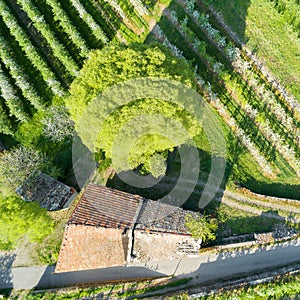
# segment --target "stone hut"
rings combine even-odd
[[[16,192],[23,200],[27,202],[31,202],[35,201],[39,202],[40,206],[50,211],[57,210],[68,207],[75,197],[76,197],[77,193],[75,189],[66,185],[62,183],[50,176],[46,174],[39,171],[36,171],[29,176],[16,190]]]
[[[177,207],[156,201],[145,199],[141,197],[106,187],[88,184],[66,226],[64,235],[55,271],[55,273],[103,268],[117,266],[124,266],[131,261],[145,262],[159,260],[165,260],[198,254],[201,242],[193,239],[185,226],[185,217],[187,213],[196,214]]]

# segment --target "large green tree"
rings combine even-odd
[[[129,141],[132,143],[127,157],[130,164],[123,163],[124,159],[120,157],[119,162],[115,167],[118,171],[135,168],[142,165],[156,176],[162,175],[161,169],[165,168],[164,162],[156,155],[161,153],[161,157],[166,157],[167,151],[181,144],[185,143],[199,132],[200,128],[194,117],[182,107],[173,102],[160,99],[147,98],[137,99],[124,105],[116,105],[119,96],[117,94],[115,99],[107,98],[91,110],[90,114],[94,119],[100,104],[105,110],[114,103],[115,108],[105,119],[101,126],[93,151],[104,151],[107,158],[125,154],[119,151],[117,154],[113,154],[113,148],[116,147],[121,149],[126,148],[123,144]],[[129,46],[121,45],[117,46],[111,45],[91,53],[90,57],[83,66],[79,76],[73,82],[70,89],[70,95],[65,101],[77,129],[82,116],[90,103],[100,94],[115,85],[137,78],[158,78],[175,80],[193,88],[195,85],[194,74],[187,63],[182,59],[175,57],[166,49],[159,44],[145,45],[136,44]],[[177,134],[176,131],[180,132],[180,125],[189,135]],[[98,126],[95,121],[92,127]]]

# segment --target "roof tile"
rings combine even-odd
[[[102,186],[98,186],[90,183],[87,187],[69,221],[69,224],[81,224],[111,228],[129,228],[133,227],[134,220],[140,204],[143,199],[139,196],[112,189]]]

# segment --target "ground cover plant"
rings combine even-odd
[[[298,183],[299,163],[299,146],[296,136],[291,137],[295,141],[290,143],[286,139],[288,131],[298,132],[299,124],[292,108],[269,89],[263,81],[256,69],[251,67],[250,63],[240,50],[232,45],[227,36],[215,28],[205,10],[197,1],[172,1],[164,13],[158,25],[152,33],[154,37],[166,45],[174,54],[185,58],[194,65],[198,75],[198,82],[203,92],[222,117],[260,166],[261,170],[254,175],[254,168],[239,168],[237,176],[241,182],[253,190],[269,194],[276,174],[279,182],[286,181]],[[283,107],[283,113],[294,125],[292,131],[286,122],[284,130],[279,117],[279,107]],[[234,164],[239,163],[244,164],[242,155],[238,159],[234,158]],[[276,190],[278,196],[282,196],[279,184]],[[266,100],[266,105],[264,109],[258,107]],[[297,188],[296,184],[291,189],[291,194],[293,188]],[[265,182],[263,189],[261,182]],[[263,177],[261,173],[268,175]],[[231,66],[227,64],[231,61]]]
[[[222,293],[206,297],[198,298],[201,299],[262,299],[298,299],[300,292],[300,281],[299,283],[300,275],[293,275],[289,276],[287,275],[276,280],[271,282],[247,287],[239,288],[229,291],[222,292]]]
[[[94,297],[92,298],[101,297],[116,297],[121,298],[134,297],[142,294],[154,292],[162,290],[173,287],[179,287],[189,282],[192,278],[183,278],[173,280],[168,279],[162,280],[151,280],[135,282],[129,282],[114,284],[105,284],[100,286],[80,288],[67,288],[62,290],[56,291],[25,291],[15,291],[10,295],[10,299],[19,299],[21,296],[26,299],[77,299],[85,297]],[[11,291],[3,290],[3,295],[6,296]]]
[[[299,56],[299,3],[293,1],[236,1],[232,2],[218,1],[202,1],[212,5],[218,11],[220,11],[226,22],[238,36],[247,46],[252,51],[256,52],[258,57],[262,58],[267,67],[271,70],[286,88],[298,99],[300,95],[299,84],[300,75],[297,60]]]
[[[201,1],[197,0],[131,1],[29,0],[0,0],[0,140],[8,150],[0,154],[4,160],[6,153],[13,153],[18,149],[32,149],[47,161],[46,167],[40,164],[34,165],[62,181],[70,182],[72,163],[72,135],[80,114],[97,91],[101,91],[115,83],[138,76],[169,76],[187,84],[199,92],[212,109],[224,132],[227,147],[225,175],[215,200],[219,200],[225,190],[237,184],[258,193],[272,196],[299,199],[300,191],[300,117],[299,100],[300,92],[298,60],[300,54],[299,39],[299,5],[296,0],[265,1]],[[185,208],[198,210],[197,202],[209,177],[212,155],[209,142],[204,133],[195,126],[189,115],[161,102],[147,99],[129,107],[123,107],[110,117],[102,131],[104,138],[98,141],[98,153],[99,173],[111,167],[111,143],[118,129],[114,125],[127,123],[136,111],[163,112],[186,124],[192,133],[202,163],[199,172],[198,181],[192,194],[185,204]],[[152,139],[148,137],[138,144],[131,158],[131,168],[143,175],[151,173],[156,177],[166,175],[160,183],[150,189],[135,189],[123,183],[112,173],[107,185],[154,199],[158,199],[169,193],[175,185],[181,169],[177,146],[157,137]],[[7,226],[12,226],[14,211],[20,211],[15,217],[21,225],[19,229],[11,232],[15,238],[6,230],[1,233],[2,248],[12,248],[19,238],[26,234],[25,223],[32,229],[31,240],[40,241],[54,230],[55,222],[33,204],[23,203],[11,193],[17,182],[15,163],[11,168],[6,167],[0,179],[11,183],[10,189],[1,185],[0,190],[9,196],[2,196],[1,209],[9,208],[9,215],[2,214]],[[263,210],[260,204],[245,204],[242,200],[230,199],[231,203],[239,201],[240,210],[230,209],[217,202],[216,207],[209,207],[205,210],[219,219],[219,235],[230,228],[231,233],[236,234],[271,230],[279,221],[245,213],[245,209]],[[21,218],[26,211],[48,225],[48,230],[42,224],[40,233],[26,217],[21,223]],[[41,257],[48,263],[55,263],[55,257],[41,252]],[[57,238],[49,242],[53,252],[57,252]],[[220,12],[229,29],[219,20],[216,12]],[[22,178],[26,177],[31,168],[22,169]],[[148,51],[147,55],[135,55],[134,48],[137,52]],[[266,76],[262,62],[270,71]],[[280,216],[287,217],[289,213],[280,211]],[[230,29],[237,34],[237,40],[230,33]],[[287,93],[279,87],[286,87]],[[130,138],[130,130],[125,137]]]
[[[45,210],[39,207],[38,203],[27,203],[14,195],[6,196],[0,195],[0,222],[1,226],[0,237],[0,250],[10,250],[15,247],[19,239],[25,235],[30,242],[41,242],[54,231],[55,225],[55,221],[51,217],[47,215]]]

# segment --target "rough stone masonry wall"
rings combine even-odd
[[[193,255],[197,255],[200,249],[201,241],[197,241],[191,237],[182,235],[165,233],[154,233],[136,230],[134,232],[134,240],[133,253],[135,256],[137,261],[144,262],[175,259]]]

